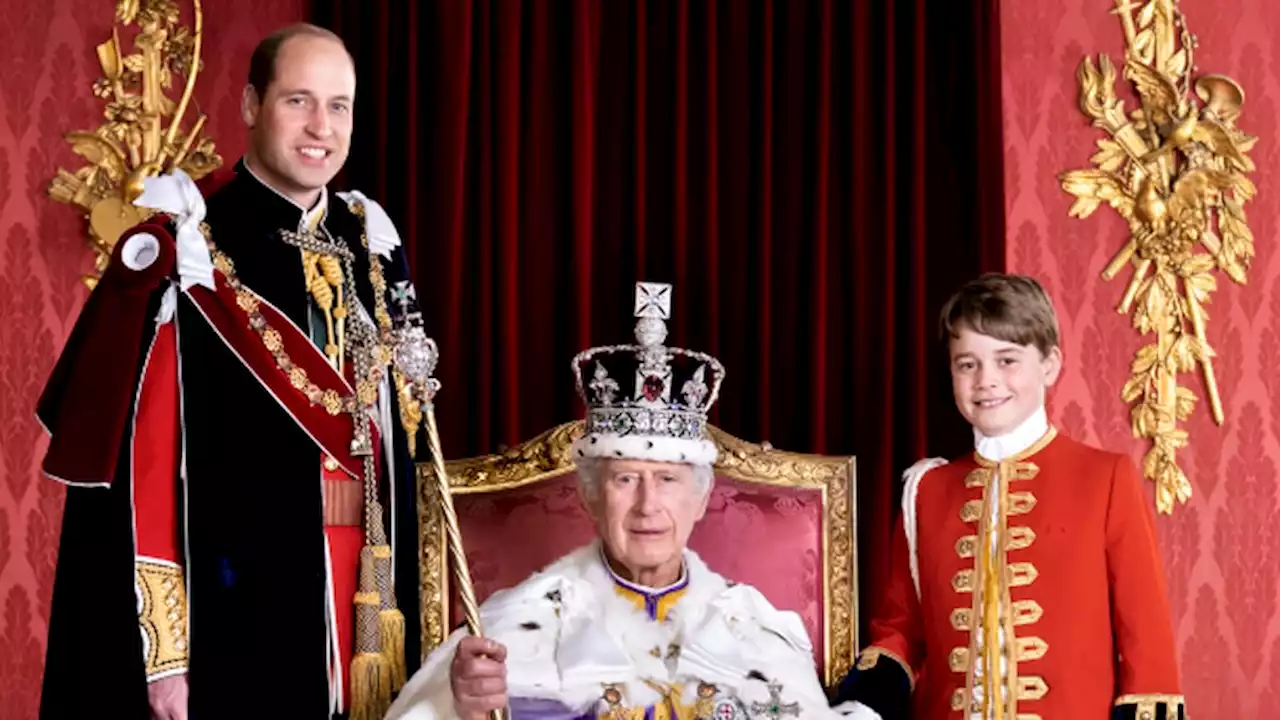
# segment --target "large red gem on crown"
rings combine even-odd
[[[642,393],[645,399],[650,402],[655,402],[661,397],[664,389],[664,382],[661,378],[651,375],[645,378],[642,388]]]

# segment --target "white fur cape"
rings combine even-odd
[[[799,712],[785,717],[834,718],[843,716],[830,708],[814,667],[811,643],[798,614],[775,609],[753,586],[733,585],[709,569],[692,550],[685,554],[689,585],[664,623],[654,622],[615,591],[615,584],[601,558],[598,540],[569,554],[512,588],[496,593],[479,608],[485,635],[505,646],[508,692],[511,698],[535,698],[559,702],[575,713],[601,712],[607,707],[601,699],[606,684],[621,690],[625,707],[645,707],[661,698],[646,682],[682,686],[682,703],[693,705],[701,682],[716,686],[716,705],[726,701],[737,706],[739,718],[768,714],[742,711],[770,701],[769,680],[781,686],[780,697],[783,704],[795,703]],[[411,677],[388,714],[387,720],[457,719],[449,684],[449,670],[456,646],[467,630],[459,629],[429,655],[421,669]],[[665,659],[673,647],[679,648],[670,660]]]

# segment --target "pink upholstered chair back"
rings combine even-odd
[[[813,641],[816,667],[829,686],[849,670],[857,647],[854,459],[793,454],[743,442],[712,427],[721,454],[708,511],[691,536],[690,545],[712,569],[731,580],[756,586],[775,606],[799,613]],[[446,463],[477,602],[482,602],[495,591],[513,585],[563,555],[595,538],[594,529],[582,507],[568,447],[582,425],[570,422],[502,454]],[[433,469],[424,463],[419,470],[423,573],[422,621],[424,654],[436,646],[464,619],[452,585]]]

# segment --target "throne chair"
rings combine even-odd
[[[852,667],[858,647],[855,497],[855,459],[783,452],[764,444],[748,443],[712,426],[707,427],[719,451],[712,494],[706,514],[693,531],[688,545],[714,570],[730,580],[754,585],[778,608],[798,612],[811,636],[815,666],[826,687],[832,688]],[[582,421],[560,425],[499,454],[449,461],[445,466],[477,601],[482,604],[493,592],[515,584],[596,536],[580,499],[570,445],[583,431]],[[418,465],[422,645],[424,657],[464,622],[462,610],[452,589],[444,519],[432,463]]]

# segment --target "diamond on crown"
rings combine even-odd
[[[607,407],[612,405],[615,397],[620,388],[618,383],[610,377],[602,363],[597,362],[593,379],[590,385],[591,390],[595,393],[596,400],[602,405]]]
[[[707,395],[708,389],[705,383],[705,365],[701,365],[690,380],[686,381],[682,389],[682,394],[687,405],[692,408],[699,407]]]

